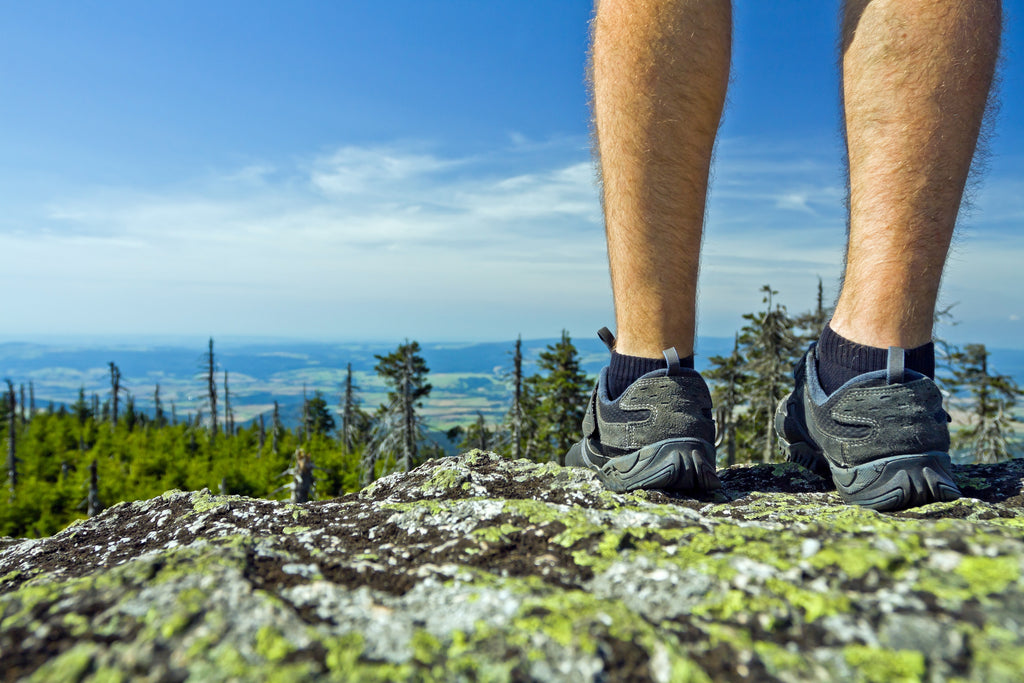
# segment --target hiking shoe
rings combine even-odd
[[[607,386],[608,367],[602,369],[583,420],[583,439],[571,447],[564,460],[567,466],[587,467],[596,471],[600,480],[612,491],[623,492],[639,489],[712,490],[722,487],[715,473],[715,431],[709,390],[702,377],[695,371],[681,366],[677,352],[673,348],[665,351],[667,367],[639,377],[615,400],[610,399]],[[604,327],[598,334],[610,349],[614,346],[614,336]]]
[[[848,381],[830,396],[826,395],[819,382],[816,349],[813,343],[794,371],[795,390],[780,403],[775,415],[775,426],[788,460],[800,464],[826,478],[831,478],[844,501],[882,511],[898,510],[934,502],[956,500],[961,494],[952,476],[949,448],[948,416],[942,406],[942,397],[935,383],[925,375],[904,368],[904,350],[896,347],[889,348],[887,369],[863,374]]]

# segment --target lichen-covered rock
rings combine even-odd
[[[722,473],[726,492],[699,500],[659,493],[611,494],[588,472],[507,459],[476,451],[382,479],[356,495],[302,505],[174,491],[156,499],[116,506],[47,539],[0,542],[0,679],[38,681],[417,680],[714,681],[1017,681],[1024,670],[1024,462],[958,468],[957,477],[969,498],[889,515],[843,505],[823,481],[792,464],[736,467]]]

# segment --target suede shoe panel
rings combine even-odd
[[[794,391],[779,404],[775,419],[775,427],[788,460],[798,463],[824,477],[830,477],[844,501],[883,511],[897,510],[938,501],[953,501],[961,495],[952,473],[949,446],[948,416],[943,409],[941,392],[930,378],[903,367],[902,349],[890,348],[886,369],[863,374],[847,382],[828,396],[818,380],[816,350],[813,344],[796,370]]]
[[[679,376],[645,376],[635,382],[615,401],[608,400],[598,392],[596,403],[598,428],[601,445],[624,450],[631,450],[666,439],[682,435],[699,438],[709,442],[714,442],[714,425],[711,408],[711,397],[705,382],[696,372]]]
[[[946,414],[942,407],[942,396],[934,382],[925,377],[898,384],[887,384],[882,376],[865,375],[865,381],[849,383],[819,404],[813,399],[824,396],[809,352],[799,390],[807,432],[832,462],[845,467],[863,464],[883,457],[932,451],[948,451],[950,443]]]
[[[942,407],[942,396],[934,382],[925,378],[907,384],[847,390],[832,407],[831,416],[837,425],[861,425],[868,428],[868,433],[859,439],[845,439],[841,442],[842,464],[847,465],[861,464],[892,453],[918,453],[930,451],[948,451],[950,444],[946,415]],[[822,434],[830,437],[827,426],[823,424],[818,426]]]
[[[566,465],[594,469],[604,484],[613,491],[623,492],[638,489],[696,490],[710,491],[721,487],[715,472],[715,431],[710,393],[702,377],[696,371],[670,364],[668,369],[653,371],[635,381],[616,400],[609,397],[607,368],[602,370],[583,419],[583,438],[569,449],[565,457]]]

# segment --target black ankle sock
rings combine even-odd
[[[819,381],[826,394],[831,394],[848,380],[867,372],[885,369],[887,365],[888,349],[862,345],[843,338],[826,325],[819,339],[817,351]],[[934,379],[935,368],[934,343],[930,343],[905,351],[905,367]]]
[[[664,358],[658,358],[654,359],[620,354],[612,350],[607,379],[609,395],[612,400],[617,398],[637,379],[643,375],[658,369],[665,369],[667,365]],[[694,355],[680,359],[681,365],[686,368],[694,369]]]

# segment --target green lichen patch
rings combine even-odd
[[[919,652],[902,650],[896,651],[875,647],[852,645],[844,649],[845,660],[853,669],[855,680],[867,683],[919,683],[923,678],[926,670],[924,656]]]

